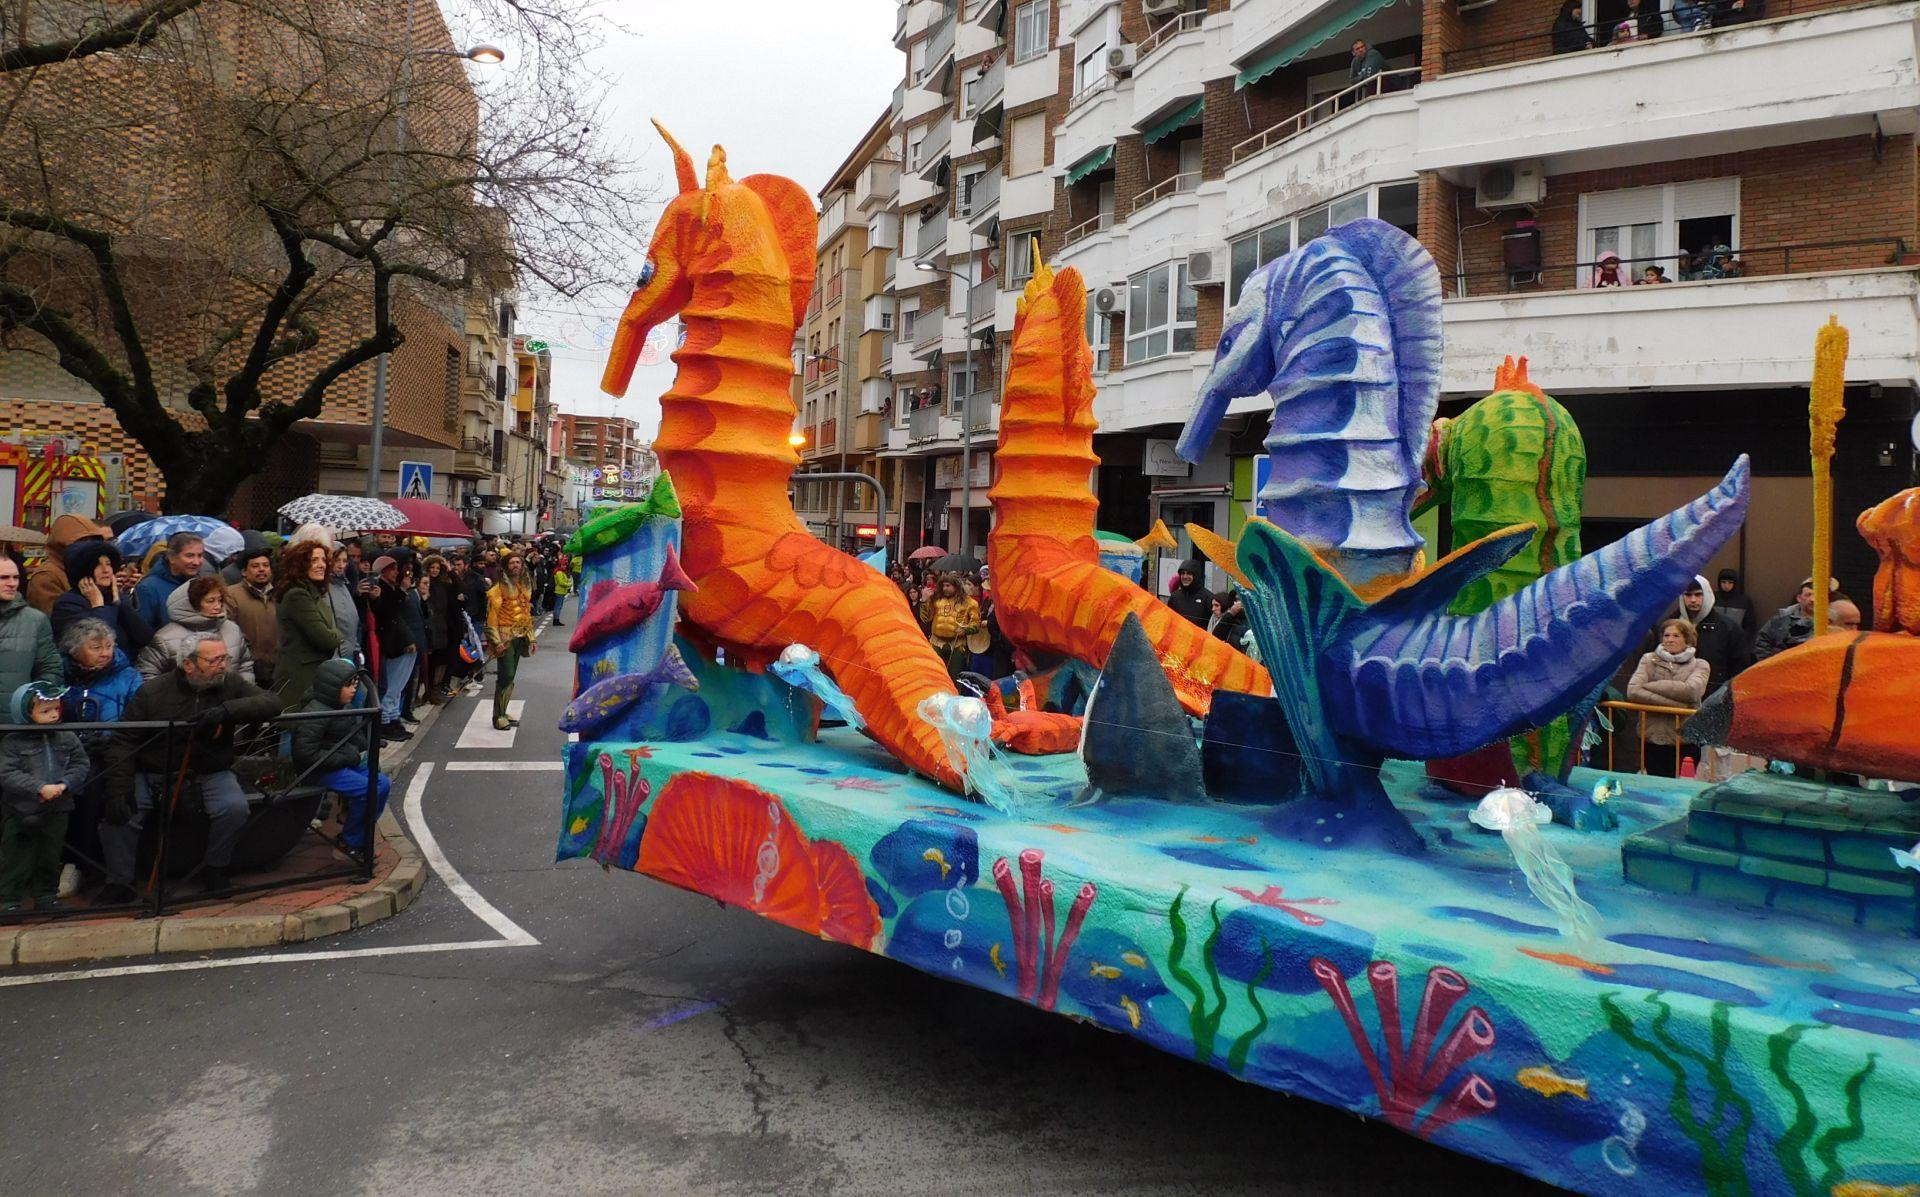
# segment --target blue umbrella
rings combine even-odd
[[[208,555],[220,561],[242,550],[245,544],[241,533],[224,522],[210,516],[182,515],[160,517],[137,524],[116,537],[115,543],[127,559],[142,559],[154,544],[163,542],[177,532],[190,532],[200,535],[204,540]]]

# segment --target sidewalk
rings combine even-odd
[[[343,878],[302,888],[245,896],[234,901],[202,903],[155,918],[104,917],[56,920],[0,927],[0,968],[68,964],[106,959],[267,947],[298,943],[351,930],[389,917],[411,906],[426,877],[426,862],[394,817],[391,806],[378,823],[374,878],[361,884]],[[390,803],[398,803],[401,790],[396,778],[447,707],[427,706],[412,739],[383,747],[381,769],[397,781]],[[330,848],[307,837],[283,862],[282,873],[316,872],[337,859]]]

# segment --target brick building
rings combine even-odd
[[[1583,0],[1586,48],[1553,40],[1554,0],[1299,3],[1285,0],[914,0],[901,5],[896,40],[908,57],[900,110],[904,162],[896,204],[903,246],[894,280],[900,309],[890,455],[935,464],[959,442],[954,391],[968,331],[991,327],[1001,356],[1032,235],[1051,262],[1079,267],[1090,289],[1090,332],[1097,345],[1101,526],[1137,536],[1157,518],[1235,533],[1250,511],[1268,401],[1242,399],[1207,459],[1190,468],[1169,452],[1217,342],[1223,312],[1251,270],[1343,221],[1370,215],[1414,232],[1442,272],[1446,339],[1443,411],[1453,412],[1485,393],[1504,354],[1528,354],[1534,378],[1579,418],[1590,451],[1586,543],[1593,548],[1706,487],[1743,450],[1756,460],[1755,518],[1717,564],[1744,567],[1761,602],[1784,601],[1808,560],[1805,408],[1814,328],[1831,312],[1852,329],[1848,407],[1835,466],[1842,517],[1915,480],[1908,430],[1920,368],[1916,115],[1915,4],[1782,0],[1704,31],[1683,30],[1670,11],[1640,37],[1616,37],[1625,0]],[[928,257],[984,281],[993,298],[959,318],[961,288],[910,270]],[[1856,537],[1841,534],[1838,570],[1848,590],[1863,591],[1870,564]],[[1626,282],[1657,265],[1673,285],[1596,286],[1598,263],[1617,258]],[[1385,58],[1386,72],[1355,84],[1350,44],[1360,38]],[[959,501],[931,468],[919,479],[928,512]],[[1045,181],[1044,206],[1028,196],[1028,178]]]
[[[193,357],[207,350],[208,330],[188,317],[169,323],[169,287],[193,287],[237,234],[219,176],[202,174],[195,154],[205,150],[182,133],[196,106],[221,107],[280,82],[279,28],[247,10],[208,9],[183,18],[178,30],[138,53],[100,55],[40,71],[21,118],[8,127],[18,137],[35,109],[51,128],[68,108],[67,125],[93,133],[82,142],[65,143],[56,163],[59,186],[84,193],[88,212],[102,212],[140,236],[145,248],[135,302],[163,401],[189,432],[206,427],[187,403]],[[407,343],[392,356],[384,451],[385,494],[397,494],[397,462],[406,458],[434,464],[437,500],[456,503],[456,451],[461,445],[467,325],[466,298],[401,282],[396,288],[393,313]],[[0,347],[0,441],[35,446],[54,436],[76,450],[121,455],[123,481],[101,505],[158,507],[165,489],[158,470],[91,389],[60,368],[45,342],[17,330]],[[285,500],[317,489],[359,494],[365,485],[375,369],[369,362],[332,382],[319,417],[296,425],[221,515],[249,524],[264,520]],[[331,354],[371,332],[371,296],[344,283],[331,284],[308,312],[319,344],[267,373],[262,386],[266,401],[291,401]],[[455,58],[414,55],[410,138],[429,147],[476,137],[478,107],[463,67]],[[383,45],[451,51],[454,45],[436,4],[412,5],[413,29],[400,29],[400,9],[343,0],[313,11]],[[84,308],[84,291],[65,292],[56,268],[46,292],[56,301]],[[221,67],[207,70],[181,46],[219,52]],[[350,88],[357,75],[338,71],[335,82]],[[391,86],[390,75],[367,86]]]
[[[561,412],[555,415],[550,462],[556,479],[572,473],[585,480],[576,498],[577,503],[645,498],[659,470],[651,446],[641,439],[639,423],[625,417],[581,415]],[[570,517],[578,522],[583,512],[575,510]],[[556,513],[556,523],[567,517]]]

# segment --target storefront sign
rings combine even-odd
[[[963,489],[962,458],[959,454],[934,460],[934,485],[936,489]],[[982,451],[974,454],[971,465],[972,485],[977,489],[990,486],[992,478],[992,452]]]
[[[1192,465],[1180,458],[1176,450],[1177,442],[1171,439],[1150,438],[1145,440],[1141,470],[1144,475],[1155,477],[1191,477]]]

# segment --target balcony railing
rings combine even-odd
[[[838,419],[834,418],[825,421],[818,425],[814,448],[821,450],[827,450],[836,448],[838,444]]]
[[[809,320],[818,316],[821,310],[822,292],[817,284],[810,293],[806,315]]]
[[[999,204],[1001,175],[997,169],[988,168],[973,181],[971,195],[963,194],[960,215],[964,218],[977,221]]]
[[[1669,282],[1713,282],[1852,269],[1867,269],[1898,264],[1908,255],[1905,240],[1900,236],[1731,248],[1712,255],[1713,261],[1703,262],[1700,254],[1665,255],[1544,265],[1530,270],[1499,269],[1454,274],[1455,297],[1485,296],[1495,294],[1561,292],[1579,289],[1605,291],[1617,286],[1647,285],[1638,282],[1649,267],[1660,267]],[[1602,281],[1610,264],[1618,284]]]
[[[824,291],[824,304],[829,306],[839,302],[844,294],[844,273],[836,272],[831,274],[826,283]]]
[[[1315,103],[1296,115],[1236,144],[1231,151],[1231,162],[1236,163],[1282,144],[1331,119],[1338,114],[1385,93],[1412,88],[1418,83],[1422,68],[1414,67],[1383,72],[1346,88]]]
[[[1069,108],[1075,107],[1111,89],[1114,85],[1114,76],[1103,69],[1071,96]]]
[[[984,283],[977,283],[968,289],[967,302],[967,311],[970,324],[992,317],[995,311],[997,288]]]
[[[1621,19],[1581,26],[1579,32],[1546,30],[1476,46],[1446,51],[1442,59],[1443,74],[1536,60],[1589,49],[1614,48],[1640,40],[1653,40],[1636,35],[1630,38],[1615,38]],[[1842,6],[1847,0],[1745,0],[1742,8],[1733,8],[1730,0],[1680,0],[1663,17],[1661,38],[1684,36],[1782,16],[1798,15]],[[1683,10],[1696,19],[1686,20],[1679,15]]]
[[[1132,213],[1138,213],[1156,203],[1177,194],[1190,193],[1197,189],[1202,179],[1200,172],[1184,172],[1173,175],[1134,197],[1131,207]]]
[[[940,431],[940,421],[942,417],[942,409],[937,405],[913,411],[909,417],[909,443],[921,443],[938,439]]]
[[[922,85],[935,74],[954,48],[956,31],[954,23],[948,19],[944,21],[928,41],[920,70],[915,79],[916,86]]]
[[[1138,61],[1145,61],[1156,49],[1182,34],[1200,30],[1207,14],[1203,9],[1183,13],[1159,26],[1138,44]]]
[[[917,314],[913,343],[914,348],[918,350],[928,347],[938,342],[942,339],[945,311],[941,308],[923,309]]]
[[[1102,212],[1094,217],[1069,228],[1063,238],[1063,245],[1071,245],[1097,233],[1111,229],[1114,217],[1112,212]]]
[[[924,258],[931,254],[943,252],[947,236],[947,216],[944,207],[936,209],[931,215],[923,217],[916,235],[914,258]]]
[[[992,429],[994,422],[994,410],[998,394],[990,386],[974,392],[970,397],[965,412],[968,433],[977,433]]]

